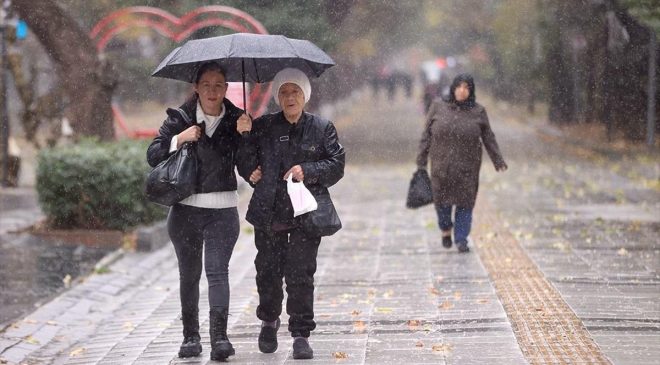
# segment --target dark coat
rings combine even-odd
[[[463,109],[455,104],[437,99],[432,105],[427,117],[427,121],[420,145],[417,164],[421,168],[426,168],[429,156],[431,161],[431,178],[435,203],[445,205],[455,205],[468,208],[474,206],[476,199],[479,183],[479,176],[482,154],[482,142],[496,168],[502,166],[504,162],[494,135],[490,127],[488,118],[485,108],[478,104],[469,109]]]
[[[242,111],[225,98],[223,102],[226,111],[224,116],[213,134],[210,138],[203,131],[201,137],[195,144],[198,161],[198,172],[196,193],[205,193],[221,191],[232,191],[237,189],[235,170],[238,147],[241,136],[236,130],[236,122]],[[196,123],[196,117],[197,99],[186,101],[179,109],[167,108],[168,117],[163,123],[159,130],[159,135],[154,138],[147,151],[147,159],[149,164],[154,167],[169,157],[170,144],[173,137]]]
[[[304,184],[315,197],[329,193],[328,188],[340,180],[344,176],[345,156],[343,147],[339,144],[336,129],[331,122],[309,113],[303,113],[295,128],[302,128],[300,142],[289,144],[290,125],[286,120],[282,112],[265,115],[253,121],[253,127],[249,137],[242,140],[239,150],[238,172],[248,181],[249,175],[260,165],[263,177],[255,186],[246,216],[248,222],[261,229],[269,229],[274,220],[274,213],[279,210],[275,205],[275,197],[278,184],[282,184],[284,172],[295,165],[300,164],[304,173]],[[282,166],[283,161],[288,161],[287,166]],[[283,158],[284,151],[289,153]]]

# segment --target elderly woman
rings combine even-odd
[[[336,226],[329,231],[321,226],[332,226],[338,220],[327,189],[343,178],[345,161],[344,149],[339,143],[335,127],[332,123],[317,116],[304,112],[304,106],[310,99],[311,87],[307,76],[300,70],[290,68],[279,71],[273,82],[275,101],[283,110],[279,112],[265,115],[252,121],[245,115],[238,119],[237,130],[242,133],[250,131],[249,138],[245,138],[239,150],[238,172],[255,187],[245,219],[255,226],[255,243],[258,251],[255,263],[257,272],[256,279],[259,296],[257,316],[262,322],[259,338],[259,350],[265,353],[275,352],[278,346],[277,337],[283,298],[283,277],[288,295],[286,307],[289,318],[288,328],[294,340],[293,347],[293,359],[312,359],[314,354],[307,339],[315,328],[313,304],[314,300],[314,278],[318,249],[322,236],[334,233],[341,226]],[[315,211],[296,217],[287,191],[287,178],[291,175],[294,181],[303,182],[317,200],[319,208]]]
[[[431,163],[431,177],[434,201],[442,234],[442,245],[449,249],[452,245],[452,227],[455,241],[459,252],[469,252],[468,239],[471,228],[473,208],[476,200],[479,183],[479,176],[483,144],[497,171],[504,171],[508,168],[501,154],[484,107],[476,103],[475,86],[473,79],[469,74],[461,74],[456,77],[451,85],[448,101],[437,99],[433,102],[427,115],[426,126],[422,136],[417,162],[418,168],[426,169],[430,153]],[[452,223],[452,210],[455,206],[454,220]]]
[[[186,143],[194,143],[198,161],[198,177],[196,193],[175,204],[170,208],[167,223],[168,232],[175,249],[178,262],[184,340],[179,351],[179,358],[199,356],[202,350],[198,316],[199,286],[202,269],[202,252],[208,283],[208,296],[210,313],[211,360],[223,360],[234,354],[234,349],[226,336],[229,301],[228,264],[239,234],[239,228],[237,183],[235,174],[236,154],[241,137],[236,131],[236,121],[243,112],[225,98],[227,87],[224,70],[217,63],[206,63],[199,68],[194,84],[194,94],[178,108],[167,110],[167,117],[147,151],[148,163],[153,167],[166,159]]]

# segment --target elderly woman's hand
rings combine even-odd
[[[252,120],[247,114],[243,114],[238,118],[237,123],[237,130],[239,133],[250,132],[252,128]]]
[[[302,168],[300,165],[296,165],[289,169],[285,174],[283,179],[286,180],[288,179],[289,175],[292,175],[293,179],[294,179],[299,182],[302,182],[304,179],[304,173]]]

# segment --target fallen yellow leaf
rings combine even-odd
[[[453,346],[449,344],[434,344],[432,347],[432,351],[437,353],[448,354],[453,350]]]
[[[354,329],[354,331],[358,332],[362,332],[365,331],[367,326],[366,325],[364,321],[356,321],[353,323]]]
[[[388,314],[393,312],[393,309],[388,307],[377,307],[376,310],[376,312],[381,313]]]
[[[566,243],[562,242],[557,242],[553,244],[553,248],[555,248],[561,251],[568,251],[570,250],[570,246]]]
[[[36,345],[40,344],[40,342],[38,340],[31,336],[28,336],[24,338],[25,342]]]
[[[556,214],[552,216],[552,220],[555,222],[559,222],[559,223],[567,221],[566,220],[566,216],[561,214]]]
[[[63,283],[65,288],[70,288],[71,283],[72,279],[71,275],[67,274],[62,280]]]
[[[446,310],[450,309],[454,307],[454,304],[447,300],[448,301],[444,301],[440,306],[441,309],[445,309]]]
[[[407,323],[408,326],[410,331],[416,331],[420,324],[420,321],[418,320],[408,320]]]
[[[454,291],[454,296],[455,300],[460,300],[462,297],[462,293],[458,291],[456,291],[455,293]]]
[[[333,352],[333,357],[336,359],[346,359],[350,356],[344,352]]]
[[[70,352],[69,356],[71,357],[75,357],[83,354],[83,353],[87,350],[83,347],[75,349],[74,350]]]

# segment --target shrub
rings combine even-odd
[[[104,143],[93,140],[85,140],[77,144],[43,150],[39,153],[36,181],[39,202],[51,225],[57,228],[112,229],[125,230],[140,224],[152,222],[165,216],[165,209],[147,201],[143,192],[145,178],[150,169],[146,161],[147,142],[127,141]]]

